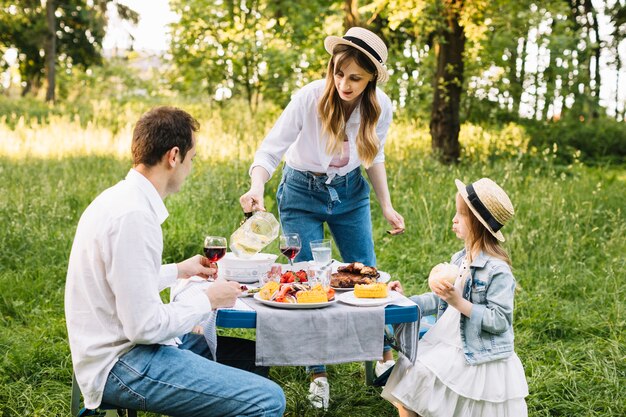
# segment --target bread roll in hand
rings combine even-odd
[[[448,263],[439,263],[431,270],[428,281],[431,288],[433,283],[438,283],[442,281],[449,281],[453,286],[459,274],[459,269],[456,265]]]

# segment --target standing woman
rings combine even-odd
[[[376,266],[370,208],[370,188],[359,167],[364,166],[386,219],[392,227],[391,234],[404,232],[404,218],[392,207],[384,162],[384,144],[392,118],[392,105],[387,95],[377,87],[377,82],[386,82],[389,76],[385,66],[387,49],[383,41],[374,33],[359,27],[352,27],[344,37],[328,36],[324,42],[325,48],[330,55],[326,79],[312,82],[297,92],[259,148],[250,169],[251,187],[239,200],[244,211],[263,210],[264,185],[271,177],[285,155],[282,179],[277,191],[278,210],[284,233],[299,233],[303,245],[296,261],[311,260],[310,241],[324,238],[324,222],[328,225],[344,262],[360,262],[369,266]],[[315,407],[326,408],[330,398],[325,366],[319,365],[309,368],[313,377],[309,398]],[[376,374],[380,374],[393,363],[392,352],[387,348],[383,356],[384,361],[377,364]]]
[[[324,237],[323,223],[327,223],[344,262],[361,262],[370,266],[376,266],[372,230],[368,184],[361,174],[360,165],[364,166],[382,209],[384,216],[392,227],[392,233],[401,233],[404,229],[404,218],[392,208],[384,162],[384,144],[389,126],[392,120],[392,105],[387,95],[376,87],[377,83],[387,81],[389,76],[385,66],[387,49],[383,41],[373,33],[360,27],[353,27],[342,37],[330,36],[325,39],[325,48],[332,56],[329,61],[326,79],[312,82],[297,92],[259,148],[250,170],[251,188],[239,199],[244,211],[263,210],[264,185],[271,177],[286,153],[282,179],[277,192],[278,207],[282,228],[285,233],[299,233],[302,243],[302,249],[295,261],[312,260],[309,242]]]

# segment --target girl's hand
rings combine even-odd
[[[430,283],[431,288],[436,295],[448,303],[449,305],[456,306],[461,299],[462,301],[462,296],[460,292],[454,285],[449,282],[444,280],[445,281],[437,281]]]
[[[383,214],[385,218],[392,227],[392,229],[388,233],[392,235],[395,235],[403,233],[405,229],[404,218],[397,212],[391,207],[388,208],[383,210]]]
[[[402,286],[400,282],[398,281],[393,281],[388,283],[387,287],[389,291],[395,291],[401,294],[404,294]]]
[[[431,288],[435,294],[445,301],[464,315],[469,318],[471,315],[473,304],[469,301],[463,298],[462,295],[461,290],[456,288],[454,285],[447,281],[440,281],[432,283]]]

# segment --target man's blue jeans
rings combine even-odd
[[[268,379],[253,373],[209,360],[210,354],[203,336],[188,334],[182,338],[183,343],[179,347],[158,345],[138,345],[121,357],[109,374],[102,399],[103,403],[144,411],[149,411],[171,416],[191,417],[222,416],[261,416],[265,417],[282,416],[285,408],[285,397],[281,387]],[[238,361],[236,352],[240,347],[246,352],[250,352],[249,346],[252,341],[230,338],[233,344],[225,343],[221,337],[218,341],[218,361],[220,357],[220,350],[225,350],[224,354]],[[260,369],[245,365],[251,361],[241,360],[242,367],[254,370]]]

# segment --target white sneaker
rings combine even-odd
[[[390,368],[395,365],[395,360],[391,359],[384,362],[376,361],[375,369],[375,373],[376,377],[379,377]]]
[[[327,410],[328,408],[330,396],[329,391],[329,384],[326,377],[318,377],[310,383],[308,399],[312,407]]]

